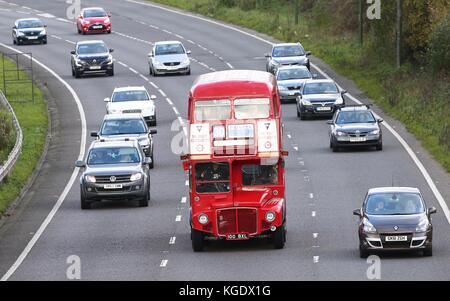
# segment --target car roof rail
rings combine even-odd
[[[345,105],[345,106],[340,108],[340,109],[345,108],[349,108],[356,107],[354,108],[361,107],[367,107],[365,108],[369,109],[374,105],[372,104],[356,104],[354,105]]]

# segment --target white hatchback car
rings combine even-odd
[[[105,98],[107,114],[115,114],[138,113],[142,114],[146,122],[150,126],[156,126],[157,122],[156,117],[156,109],[154,101],[157,97],[154,95],[150,95],[144,86],[139,87],[127,87],[115,88],[111,98]]]
[[[185,49],[182,43],[178,41],[165,41],[161,42],[157,42],[148,56],[150,74],[154,76],[165,74],[182,73],[180,74],[190,75],[191,73],[190,60],[188,56],[191,52]]]

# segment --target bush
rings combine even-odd
[[[429,58],[432,69],[436,74],[442,71],[448,72],[450,68],[450,15],[448,15],[436,28],[431,35],[429,46]]]
[[[14,134],[14,129],[11,115],[8,111],[0,110],[0,152],[2,152],[6,150],[10,147],[13,142]]]

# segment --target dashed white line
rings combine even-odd
[[[314,256],[313,259],[314,264],[315,263],[319,263],[320,257],[318,256]]]
[[[187,197],[182,197],[181,199],[181,203],[184,204],[186,203],[187,199]]]
[[[70,40],[67,40],[66,38],[65,42],[72,44],[74,44],[75,46],[76,43]]]
[[[148,81],[148,79],[145,75],[141,74],[139,74],[140,77],[146,81]]]
[[[185,186],[189,186],[189,180],[186,180],[185,182]]]
[[[176,240],[176,237],[171,237],[169,241],[170,246],[171,245],[175,244]]]
[[[316,217],[316,211],[312,211],[311,215],[312,217]]]
[[[310,193],[309,196],[310,199],[313,199],[314,198],[314,194],[312,193]]]
[[[175,106],[172,106],[172,108],[175,114],[178,115],[179,115],[179,112]]]
[[[168,261],[169,260],[165,259],[161,261],[160,266],[161,267],[166,267],[168,263]]]
[[[186,40],[186,41],[194,45],[197,44],[195,42],[189,39]]]
[[[290,139],[292,139],[292,136],[289,134],[287,134],[287,137]]]
[[[123,66],[123,67],[128,68],[128,65],[120,61],[118,63]]]
[[[296,151],[300,150],[299,149],[299,148],[295,146],[292,148]]]
[[[182,218],[182,216],[181,215],[177,215],[175,219],[175,222],[180,222]]]
[[[227,62],[227,64],[226,62],[227,66],[231,69],[235,69],[234,68],[231,64]]]
[[[169,105],[173,106],[174,104],[171,100],[170,98],[166,98],[166,102],[167,101]]]
[[[54,35],[50,35],[51,37],[59,40],[62,40],[62,38],[58,36]]]
[[[47,13],[42,13],[37,15],[43,17],[48,18],[55,18],[55,16],[51,14]]]
[[[316,239],[318,238],[318,233],[313,233],[313,238]]]
[[[32,14],[30,12],[20,11],[16,11],[17,13],[29,15]]]
[[[155,83],[151,82],[150,83],[155,89],[159,89],[159,88]]]
[[[164,97],[168,97],[167,96],[164,92],[163,90],[159,89],[158,88],[158,92]]]
[[[129,66],[129,70],[134,73],[137,74],[139,74],[137,73],[139,72],[134,69],[130,67]]]

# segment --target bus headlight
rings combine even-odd
[[[200,224],[205,225],[209,222],[209,219],[207,215],[205,214],[201,214],[200,216],[199,214],[198,220]]]
[[[269,222],[273,222],[275,220],[276,216],[276,214],[272,211],[268,211],[265,216],[266,221]]]

